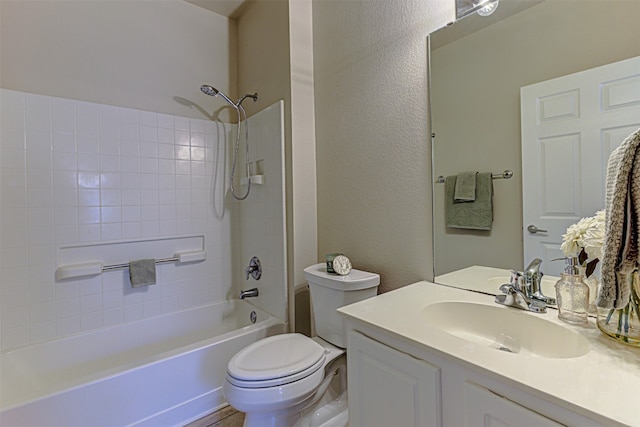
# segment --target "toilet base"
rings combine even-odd
[[[345,427],[348,423],[348,416],[346,378],[346,357],[342,356],[327,365],[326,372],[335,372],[321,396],[312,397],[294,407],[275,412],[256,412],[246,413],[243,427]]]

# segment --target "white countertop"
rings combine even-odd
[[[445,301],[465,301],[495,306],[507,310],[518,310],[496,304],[492,296],[438,285],[426,281],[417,283],[338,309],[342,314],[413,342],[442,352],[492,373],[509,378],[525,387],[569,403],[573,410],[587,416],[593,412],[624,425],[640,427],[640,349],[619,343],[601,333],[595,325],[595,319],[590,318],[588,326],[573,326],[557,319],[557,310],[550,309],[546,314],[537,314],[519,310],[522,314],[540,317],[579,333],[590,342],[590,351],[581,357],[559,359],[538,357],[530,355],[501,352],[483,345],[474,344],[432,327],[426,327],[422,312],[423,307],[433,303]]]

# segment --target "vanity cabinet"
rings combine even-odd
[[[434,427],[441,426],[440,405],[440,371],[438,367],[373,340],[353,330],[349,335],[348,344],[349,426],[415,426]]]
[[[604,425],[533,395],[498,379],[483,374],[463,363],[451,359],[440,353],[409,344],[405,341],[365,325],[351,324],[348,333],[348,380],[349,426],[354,427],[420,426],[515,427],[600,426]]]

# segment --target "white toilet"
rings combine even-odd
[[[346,361],[345,357],[346,335],[344,321],[335,309],[375,296],[380,279],[378,274],[355,270],[344,276],[327,273],[326,264],[322,263],[305,268],[304,275],[309,285],[316,329],[318,337],[311,338],[295,333],[283,334],[262,339],[248,346],[239,352],[229,361],[223,391],[228,403],[238,410],[246,413],[244,425],[250,427],[287,426],[316,426],[331,427],[347,425],[348,419],[346,396]]]

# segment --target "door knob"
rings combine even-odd
[[[528,231],[533,234],[540,232],[545,233],[549,231],[541,229],[540,229],[536,226],[532,224],[527,227],[527,231]]]

